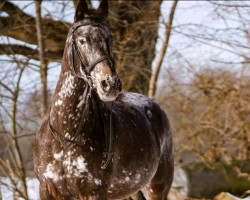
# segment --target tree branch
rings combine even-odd
[[[48,94],[47,81],[48,63],[45,57],[45,52],[44,37],[42,29],[42,26],[43,22],[41,16],[41,8],[42,0],[38,0],[40,1],[35,1],[36,13],[36,23],[37,37],[39,49],[40,65],[40,75],[42,87],[42,116],[43,118],[46,114],[48,107]]]
[[[13,55],[17,54],[22,55],[28,58],[36,60],[40,60],[38,50],[35,50],[29,47],[21,45],[5,44],[0,44],[0,54],[5,55]],[[46,55],[45,58],[50,62],[61,62],[61,61],[63,54],[63,50],[59,50],[57,51],[46,51]]]
[[[159,1],[127,1],[110,1],[110,14],[107,22],[111,32],[114,37],[114,52],[116,52],[117,62],[117,71],[123,82],[123,89],[146,94],[148,91],[148,86],[149,78],[151,75],[151,65],[155,52],[155,45],[157,37],[158,23],[160,11],[161,0]],[[37,41],[35,24],[35,18],[24,13],[19,8],[15,6],[16,2],[4,0],[0,5],[0,11],[11,12],[7,7],[11,7],[17,11],[12,13],[16,13],[14,17],[10,14],[6,17],[0,17],[0,35],[14,38],[29,44],[33,44],[37,45]],[[64,51],[65,41],[71,24],[63,21],[57,21],[45,16],[42,20],[42,31],[45,35],[44,36],[45,51],[46,57],[51,57],[47,62],[55,61],[53,54]],[[129,70],[135,63],[143,73],[134,73],[133,70]],[[34,53],[36,60],[39,60],[38,53]],[[8,6],[3,6],[6,1]],[[62,58],[63,53],[59,54]],[[144,74],[148,77],[146,79]]]
[[[230,4],[220,3],[216,3],[218,2],[210,0],[207,2],[209,2],[214,5],[219,6],[225,7],[240,8],[244,8],[249,9],[250,6],[246,4],[244,5]]]
[[[12,3],[6,0],[2,0],[0,4],[0,10],[5,12],[9,14],[10,15],[14,15],[18,14],[20,17],[20,15],[30,17],[30,16],[25,13],[18,7]]]
[[[0,35],[7,36],[20,40],[29,44],[33,44],[37,45],[36,29],[35,24],[35,18],[24,13],[16,6],[11,2],[5,0],[0,3],[0,11],[8,12],[9,16],[7,17],[0,17]],[[53,51],[63,51],[67,34],[70,26],[70,24],[62,21],[56,21],[52,19],[48,18],[43,18],[42,31],[46,35],[44,35],[46,50]]]
[[[25,178],[25,172],[23,160],[20,148],[20,145],[18,144],[17,135],[17,119],[16,121],[17,113],[17,103],[19,95],[20,89],[20,84],[21,80],[25,67],[22,67],[20,71],[20,73],[18,77],[17,83],[13,97],[12,102],[12,106],[11,125],[11,131],[12,141],[14,149],[13,148],[17,162],[17,166],[18,170],[19,178],[22,190],[22,194],[25,200],[28,200],[27,186]]]
[[[12,88],[10,88],[5,84],[1,81],[0,80],[0,85],[8,91],[13,95],[15,93],[10,89]]]
[[[156,64],[155,69],[152,74],[151,77],[149,85],[148,97],[152,98],[155,96],[157,85],[156,85],[161,67],[162,65],[163,60],[167,51],[168,46],[172,28],[172,24],[174,17],[174,15],[178,1],[179,0],[175,0],[172,5],[172,7],[169,16],[168,21],[166,25],[166,32],[164,37],[163,46],[160,53],[159,59],[158,59]]]

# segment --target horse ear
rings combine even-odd
[[[74,22],[76,22],[84,19],[84,15],[88,10],[88,5],[86,1],[87,0],[80,0],[77,6],[74,18]]]
[[[101,14],[104,20],[105,19],[106,19],[108,15],[108,0],[102,0],[98,8],[98,10]]]

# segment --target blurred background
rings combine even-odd
[[[123,90],[142,93],[154,99],[166,111],[171,123],[175,148],[175,176],[173,186],[168,198],[172,200],[193,199],[250,199],[250,140],[250,1],[124,1],[118,0],[109,2],[110,8],[109,17],[107,23],[114,38],[114,51],[116,59],[117,71],[123,82]],[[77,1],[13,1],[1,0],[0,5],[0,186],[0,199],[39,199],[38,188],[38,183],[34,177],[32,157],[32,142],[42,120],[46,115],[56,84],[60,71],[60,63],[62,58],[66,36],[73,21]],[[97,8],[99,1],[88,1],[93,6]]]

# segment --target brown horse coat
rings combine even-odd
[[[102,60],[93,66],[93,71],[89,76],[94,85],[98,85],[101,80],[101,89],[107,93],[102,93],[97,89],[90,86],[86,79],[80,78],[76,75],[81,73],[80,65],[81,61],[76,59],[74,65],[76,71],[72,70],[72,48],[72,33],[70,32],[66,43],[61,72],[48,116],[43,122],[36,136],[34,147],[34,166],[35,172],[40,182],[40,196],[42,200],[54,199],[122,199],[141,190],[147,199],[156,200],[161,200],[165,198],[171,186],[173,175],[173,146],[169,122],[163,110],[152,100],[143,95],[134,93],[120,93],[120,81],[113,69],[108,71],[110,64],[107,60]],[[97,38],[101,35],[100,31],[105,32],[103,29],[92,25],[96,19],[88,21],[92,23],[79,28],[75,33],[76,43],[81,33],[87,30],[93,36],[96,31]],[[107,144],[112,146],[111,159],[106,168],[101,168],[103,162],[107,161]],[[115,100],[111,102],[101,102],[101,95],[105,95],[109,98],[114,98],[107,95],[113,95]],[[99,11],[105,7],[105,0],[100,5]],[[105,72],[104,78],[93,78],[94,76],[98,77]],[[82,58],[82,46],[78,49]],[[113,136],[107,137],[112,130]],[[77,13],[81,9],[78,5]],[[103,48],[104,53],[108,48]],[[106,142],[109,138],[112,142]],[[84,8],[85,16],[87,11]],[[89,55],[84,55],[87,59]],[[98,50],[100,56],[101,50]],[[112,121],[110,118],[112,112]]]

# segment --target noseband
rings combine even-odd
[[[113,58],[108,52],[108,55],[102,56],[89,65],[85,62],[80,53],[78,49],[77,44],[75,40],[74,33],[79,27],[84,26],[103,27],[102,23],[88,23],[81,21],[72,25],[71,31],[72,37],[72,61],[70,67],[76,77],[83,79],[88,83],[89,87],[86,101],[89,103],[93,86],[90,76],[91,71],[94,69],[97,64],[106,60],[111,64],[111,68],[114,69],[115,63]],[[101,107],[105,106],[105,104],[102,104],[100,100],[97,101],[97,106],[99,114],[104,125],[104,130],[106,139],[105,140],[105,151],[104,153],[105,159],[102,163],[101,168],[106,169],[112,158],[113,154],[112,149],[113,151],[113,126],[112,113],[113,103],[110,114],[109,119],[105,119],[104,112],[100,111]],[[80,133],[82,128],[84,124],[84,115],[87,111],[88,106],[85,106],[82,117],[80,121],[79,125],[72,139],[68,139],[56,131],[52,126],[50,119],[50,115],[51,109],[50,110],[48,119],[49,123],[49,127],[51,132],[58,141],[65,147],[67,147],[73,144],[79,147],[83,148],[85,146],[79,142],[75,140]],[[80,74],[76,72],[74,60],[75,52],[80,62],[81,67],[80,70]],[[106,123],[109,124],[109,127],[105,126]],[[67,145],[63,145],[64,141]]]
[[[92,88],[92,82],[90,78],[90,74],[97,64],[106,60],[111,64],[111,68],[114,69],[115,65],[115,64],[114,60],[112,56],[108,54],[109,55],[102,56],[96,60],[92,63],[88,65],[84,60],[79,52],[77,44],[75,40],[74,33],[79,27],[85,26],[89,26],[98,27],[102,28],[104,26],[100,23],[96,22],[85,22],[81,21],[72,25],[71,29],[72,39],[72,61],[70,66],[76,76],[87,81],[90,87]],[[76,54],[78,59],[79,59],[81,67],[80,69],[81,69],[82,74],[78,74],[75,69],[75,58],[74,56],[76,52]]]

